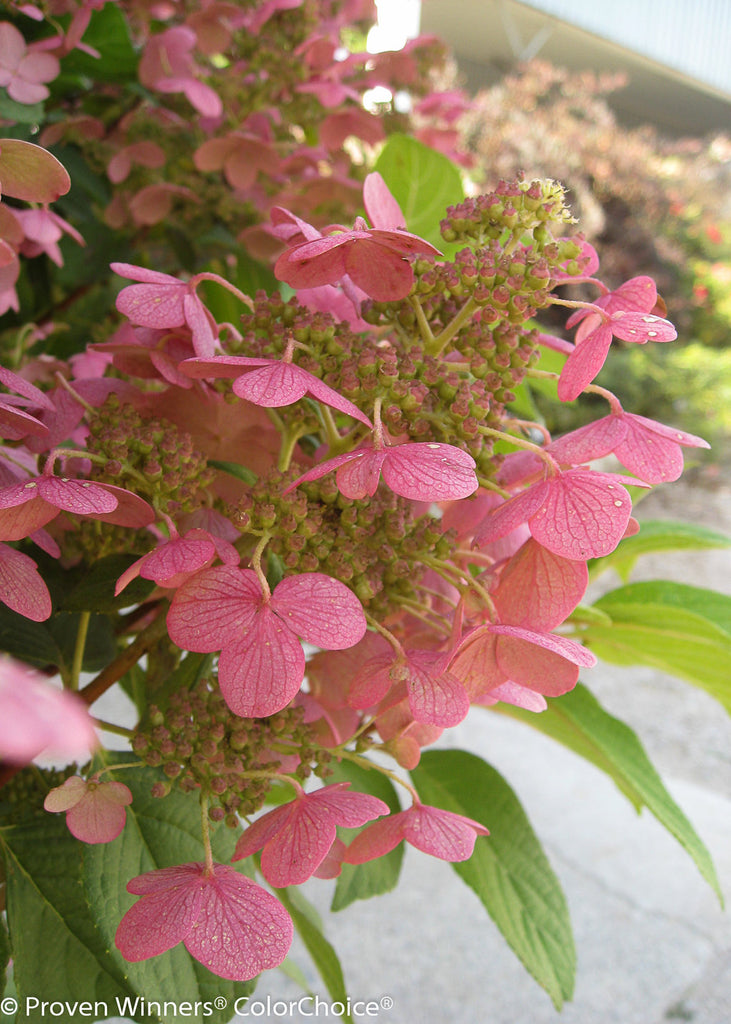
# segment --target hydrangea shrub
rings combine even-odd
[[[662,662],[729,705],[719,667],[731,644],[719,594],[669,643],[665,630],[692,597],[672,583],[619,587],[588,608],[582,604],[590,576],[613,564],[624,573],[643,550],[724,545],[724,538],[685,525],[639,527],[631,512],[635,494],[680,477],[685,449],[708,447],[702,438],[624,410],[615,395],[593,383],[615,339],[645,346],[676,338],[652,279],[641,275],[611,291],[600,281],[598,253],[577,234],[561,185],[552,180],[503,179],[488,193],[465,196],[451,123],[466,99],[429,90],[428,67],[440,46],[419,39],[398,53],[371,55],[356,47],[371,5],[317,0],[185,4],[48,0],[44,5],[14,4],[1,27],[0,245],[4,246],[0,479],[0,692],[7,947],[17,991],[66,1001],[205,1000],[213,990],[230,1000],[251,992],[257,975],[282,965],[297,927],[335,1000],[346,997],[337,957],[289,889],[313,877],[337,879],[334,907],[390,890],[398,880],[403,842],[447,862],[475,889],[518,956],[559,1007],[572,993],[575,958],[565,898],[515,795],[495,769],[468,752],[427,749],[470,714],[511,713],[598,762],[638,807],[647,805],[687,849],[712,887],[719,887],[708,852],[655,773],[634,734],[602,709],[578,679],[597,659]],[[553,388],[565,403],[595,393],[609,404],[605,417],[557,439],[527,413],[526,381]],[[95,703],[114,686],[132,698],[135,728],[95,718]],[[367,91],[385,85],[411,93],[412,114],[368,107]],[[541,311],[566,307],[571,340],[541,330]],[[565,286],[580,281],[597,290],[594,302],[568,299]],[[40,959],[28,936],[41,933],[59,956]],[[26,767],[48,748],[66,768]],[[686,650],[702,642],[709,658],[689,669]],[[545,349],[562,355],[561,371],[540,369]],[[536,953],[535,935],[558,952],[550,962]],[[119,741],[107,750],[98,730]]]

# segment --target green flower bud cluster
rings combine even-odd
[[[494,191],[466,200],[462,203],[448,208],[446,217],[441,221],[440,228],[445,242],[462,242],[482,245],[505,237],[507,231],[514,237],[523,238],[530,234],[538,251],[553,241],[551,228],[576,222],[565,203],[565,190],[560,183],[548,179],[525,182],[519,178],[511,181],[501,180]]]
[[[373,615],[382,616],[398,608],[400,599],[416,597],[414,568],[423,556],[447,558],[450,551],[450,539],[440,531],[438,521],[427,515],[418,514],[413,503],[398,497],[385,487],[381,487],[372,498],[357,501],[345,498],[337,489],[334,474],[300,486],[285,496],[281,493],[301,473],[302,467],[294,467],[285,474],[274,471],[257,482],[241,500],[237,520],[244,529],[256,533],[270,532],[272,536],[267,549],[281,561],[287,573],[321,572],[338,579],[349,586]]]
[[[116,394],[111,394],[95,415],[89,417],[89,438],[87,445],[89,451],[106,457],[108,461],[105,467],[94,466],[90,478],[129,487],[173,518],[194,511],[205,502],[207,490],[215,478],[215,471],[208,468],[205,455],[195,450],[191,436],[167,420],[146,418],[131,404],[122,404]]]
[[[212,821],[225,821],[229,827],[238,827],[238,815],[251,815],[262,806],[271,787],[273,775],[282,771],[291,772],[303,780],[311,774],[313,763],[318,774],[323,774],[328,754],[314,749],[310,727],[304,723],[304,709],[292,706],[268,718],[246,719],[233,714],[229,709],[216,683],[208,678],[203,678],[191,689],[170,694],[164,711],[152,704],[132,741],[133,749],[147,765],[161,768],[162,779],[153,786],[152,796],[164,797],[174,784],[186,793],[201,788],[211,800],[209,815]]]

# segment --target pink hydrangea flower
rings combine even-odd
[[[469,630],[457,646],[448,669],[466,688],[472,699],[479,700],[507,682],[513,682],[546,696],[559,696],[574,688],[578,679],[579,667],[594,667],[597,658],[586,648],[572,640],[552,633],[522,626],[497,623],[488,623]]]
[[[215,90],[197,79],[200,70],[193,61],[192,52],[196,44],[196,33],[187,26],[174,26],[149,39],[139,65],[139,78],[141,83],[148,88],[167,93],[182,92],[197,111],[205,117],[219,118],[223,111],[221,98]]]
[[[44,83],[51,81],[57,77],[60,71],[59,61],[52,55],[36,51],[26,46],[24,36],[10,22],[1,22],[0,27],[0,87],[5,87],[11,99],[23,104],[33,104],[44,101],[50,94]]]
[[[261,870],[268,882],[275,887],[300,884],[310,877],[322,863],[335,841],[337,826],[352,828],[389,812],[388,806],[376,797],[348,790],[350,783],[346,782],[326,786],[310,794],[301,793],[292,801],[265,814],[248,827],[238,841],[232,861],[240,860],[262,849]]]
[[[0,536],[4,540],[19,540],[31,534],[52,520],[61,510],[115,524],[137,528],[145,526],[154,521],[155,513],[147,503],[132,492],[110,484],[58,477],[45,473],[30,480],[23,481],[0,490]]]
[[[581,468],[571,468],[540,481],[490,512],[476,532],[474,542],[478,547],[506,535],[526,521],[533,537],[541,544],[558,555],[579,561],[611,553],[624,535],[631,515],[631,499],[623,484],[642,485],[640,481],[609,473],[603,473]]]
[[[562,369],[557,388],[558,397],[562,401],[571,401],[578,397],[587,385],[597,376],[607,357],[613,336],[627,342],[642,344],[649,342],[668,342],[677,338],[677,332],[669,321],[647,312],[638,312],[618,309],[608,314],[592,315],[583,321],[578,330],[574,349]]]
[[[303,482],[317,479],[336,469],[337,488],[347,498],[358,499],[375,494],[380,476],[394,493],[413,500],[432,501],[456,500],[471,495],[478,487],[474,459],[467,453],[455,446],[433,442],[417,442],[390,446],[362,447],[330,459],[306,472],[287,488],[285,494]]]
[[[127,911],[116,930],[115,944],[127,961],[138,962],[156,956],[183,942],[188,952],[214,974],[232,980],[249,980],[264,970],[277,967],[288,953],[293,935],[293,926],[290,917],[280,903],[270,894],[230,866],[215,864],[210,874],[203,863],[190,863],[151,871],[132,879],[127,886],[128,892],[143,897]]]
[[[125,784],[115,781],[99,782],[96,776],[87,781],[77,776],[71,776],[61,785],[50,790],[44,801],[44,809],[55,813],[66,812],[66,825],[73,836],[83,842],[91,844],[111,842],[121,834],[126,820],[126,806],[132,802],[132,793]]]
[[[19,249],[22,255],[32,258],[44,252],[58,266],[63,266],[63,259],[58,243],[65,232],[81,246],[85,246],[85,241],[79,232],[70,224],[54,212],[46,208],[16,211],[16,216],[23,229],[25,237]]]
[[[344,584],[320,573],[308,573],[284,578],[269,595],[265,595],[255,571],[221,565],[196,574],[177,591],[167,616],[169,636],[180,648],[202,652],[221,651],[219,662],[219,686],[231,710],[242,717],[265,717],[285,707],[297,693],[304,677],[305,659],[299,638],[320,648],[334,650],[349,648],[362,638],[366,630],[366,620],[358,598]]]
[[[610,414],[551,442],[547,449],[560,463],[581,464],[613,453],[624,466],[646,483],[653,484],[677,480],[683,472],[683,447],[710,448],[709,444],[702,438],[664,425],[651,419],[624,411],[616,398],[612,403],[613,409]]]
[[[449,657],[439,652],[424,650],[406,650],[402,657],[395,656],[393,651],[377,656],[366,663],[353,679],[349,694],[349,703],[356,708],[368,708],[381,702],[393,687],[405,686],[411,713],[416,722],[443,727],[452,727],[464,719],[469,709],[469,700],[462,683],[446,669]]]
[[[291,405],[308,394],[319,401],[358,420],[368,427],[372,427],[372,421],[351,402],[310,373],[304,370],[285,358],[281,360],[240,356],[220,356],[207,359],[188,359],[179,368],[186,374],[195,378],[235,377],[232,390],[238,397],[264,407],[279,407]]]
[[[16,250],[4,240],[0,238],[0,316],[11,309],[17,312],[19,308],[19,300],[15,286],[20,273],[20,264]]]
[[[175,534],[161,543],[157,548],[138,559],[119,577],[115,589],[115,595],[119,595],[132,580],[140,576],[144,579],[153,580],[161,587],[168,588],[179,587],[192,575],[210,566],[218,555],[225,564],[238,565],[240,557],[233,545],[222,538],[213,536],[206,530],[193,528],[181,536]]]
[[[0,365],[0,383],[18,394],[16,395],[0,395],[0,436],[16,440],[28,434],[47,435],[48,431],[45,425],[35,417],[17,407],[17,403],[34,406],[41,409],[53,411],[54,405],[47,395],[28,381]]]
[[[391,851],[403,840],[421,851],[446,861],[457,862],[470,859],[478,835],[489,835],[489,831],[480,823],[462,815],[419,803],[415,803],[411,808],[388,816],[366,827],[347,848],[344,858],[345,863],[358,864],[383,856]]]
[[[211,357],[215,348],[216,326],[214,319],[195,292],[195,287],[168,274],[122,263],[111,263],[111,269],[120,276],[140,283],[124,287],[115,300],[117,309],[136,325],[158,329],[182,327],[185,323],[191,330],[195,350],[198,356]]]
[[[14,764],[27,764],[44,751],[50,756],[70,758],[85,758],[98,743],[92,720],[85,705],[74,695],[51,686],[40,676],[25,665],[7,658],[0,658],[0,719],[4,725],[0,732],[0,757]]]
[[[388,191],[380,175],[369,175],[364,190],[367,211],[377,225],[370,229],[362,218],[357,218],[353,230],[342,229],[328,236],[302,242],[289,249],[277,260],[274,270],[278,278],[296,289],[307,289],[338,282],[345,276],[376,301],[396,301],[407,296],[413,284],[413,269],[405,257],[420,255],[440,255],[439,251],[429,243],[403,229],[404,220],[396,202]]]
[[[585,562],[566,558],[551,551],[530,537],[501,569],[497,585],[491,590],[491,596],[500,620],[504,623],[528,626],[536,630],[550,631],[566,619],[581,601],[588,584],[588,570]]]

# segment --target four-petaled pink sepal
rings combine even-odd
[[[350,784],[346,782],[326,786],[309,794],[302,793],[291,802],[265,814],[248,827],[238,841],[232,860],[237,861],[263,849],[261,864],[262,873],[269,883],[276,887],[299,884],[312,876],[328,854],[335,840],[337,826],[351,828],[360,826],[380,815],[388,814],[389,808],[384,802],[373,796],[347,790]]]
[[[124,828],[126,817],[125,807],[132,802],[132,793],[125,784],[115,781],[100,782],[94,778],[87,781],[77,776],[71,776],[60,786],[50,790],[44,801],[44,808],[51,813],[66,812],[66,823],[72,835],[83,842],[91,844],[111,842],[119,836]]]
[[[390,815],[366,827],[347,848],[344,858],[345,863],[358,864],[386,855],[403,840],[421,851],[450,862],[457,862],[469,859],[472,855],[477,837],[489,835],[489,831],[482,824],[467,817],[431,806],[415,803],[410,809]]]
[[[293,935],[293,925],[286,911],[275,897],[230,866],[215,863],[210,874],[203,863],[189,863],[148,872],[133,879],[127,885],[128,892],[143,897],[127,911],[117,929],[114,943],[127,961],[138,962],[159,955],[183,942],[189,953],[213,973],[226,979],[243,981],[251,979],[264,970],[277,967],[288,953]]]

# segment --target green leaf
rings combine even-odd
[[[596,602],[595,607],[611,617],[611,625],[591,624],[582,632],[582,638],[598,657],[619,665],[643,664],[682,678],[704,689],[731,712],[731,597],[712,591],[666,581],[633,584],[611,591]]]
[[[5,991],[8,978],[8,969],[11,952],[9,938],[6,926],[4,920],[0,916],[0,995]]]
[[[78,49],[73,50],[63,61],[62,78],[85,76],[97,82],[123,82],[129,80],[136,80],[138,59],[131,40],[127,18],[116,3],[110,2],[100,9],[94,11],[83,37],[83,43],[99,51],[99,58]]]
[[[401,208],[409,231],[430,242],[443,251],[445,247],[439,228],[440,220],[444,218],[447,206],[460,204],[464,198],[464,190],[458,169],[447,157],[407,135],[394,134],[389,137],[376,162],[375,169],[380,173]]]
[[[546,734],[586,759],[608,775],[639,812],[645,806],[688,852],[723,904],[723,896],[710,854],[692,826],[666,789],[660,777],[650,761],[639,739],[630,727],[607,712],[585,686],[578,684],[574,690],[557,699],[548,699],[548,709],[540,714],[534,714],[513,706],[499,705],[500,711],[529,725]]]
[[[589,564],[592,575],[596,576],[607,569],[612,568],[626,581],[638,557],[645,554],[667,550],[724,548],[731,546],[731,538],[696,524],[669,520],[643,520],[639,534],[624,539],[613,552],[599,559],[592,560]]]
[[[64,817],[42,812],[21,825],[4,827],[0,833],[0,839],[5,863],[8,923],[11,941],[15,982],[21,1007],[16,1021],[41,1021],[39,1013],[26,1014],[23,1009],[26,997],[73,1002],[97,1000],[107,1004],[108,1010],[98,1014],[102,1018],[118,1012],[116,1001],[134,993],[125,980],[125,971],[113,960],[96,928],[81,886],[81,844],[69,834]],[[63,1019],[77,1021],[90,1018],[69,1012]]]
[[[250,485],[256,484],[258,476],[251,470],[236,463],[221,460],[209,459],[207,465],[211,467],[219,470],[237,478]]]
[[[127,824],[121,836],[113,842],[85,847],[83,869],[85,892],[100,935],[110,952],[110,958],[136,992],[163,1002],[167,1000],[175,1006],[182,1001],[203,1002],[222,996],[227,1000],[228,1009],[215,1010],[205,1019],[223,1024],[229,1020],[234,999],[253,992],[254,984],[227,981],[214,975],[190,956],[182,945],[149,960],[138,963],[126,963],[114,946],[114,936],[121,917],[136,900],[126,892],[126,884],[132,877],[157,868],[204,860],[198,802],[175,789],[164,799],[153,798],[150,793],[153,783],[161,778],[160,773],[150,769],[115,771],[115,778],[125,782],[133,792],[134,801],[127,809]],[[222,863],[230,862],[236,839],[231,830],[219,827],[212,835],[213,858]],[[161,1017],[165,1024],[179,1019],[174,1012]]]
[[[45,121],[44,103],[26,104],[20,103],[11,99],[5,90],[0,90],[0,118],[4,121],[22,124],[39,125]]]
[[[138,578],[132,581],[117,598],[113,595],[118,578],[138,559],[136,555],[112,554],[99,560],[83,573],[79,580],[62,600],[60,607],[68,611],[89,611],[112,613],[143,601],[155,587],[154,581]]]
[[[575,950],[567,906],[559,883],[515,794],[496,770],[473,754],[457,750],[423,752],[419,765],[411,774],[423,802],[478,820],[490,829],[490,837],[478,837],[473,855],[469,860],[451,865],[458,875],[474,890],[510,946],[533,977],[548,992],[557,1010],[572,996],[576,964]]]
[[[385,856],[360,865],[343,864],[341,873],[338,878],[331,906],[332,911],[340,911],[355,901],[392,891],[398,883],[404,851],[403,844],[399,845]],[[335,769],[330,781],[337,782],[349,781],[353,790],[370,794],[384,801],[395,814],[401,809],[395,788],[388,778],[376,769],[369,770],[344,759]],[[350,841],[358,832],[348,829],[346,841]]]
[[[334,949],[314,923],[310,914],[302,911],[297,905],[303,897],[300,892],[296,901],[292,897],[292,892],[288,889],[276,889],[277,896],[289,913],[320,975],[333,1002],[347,1003],[348,998],[341,964]],[[339,1016],[347,1024],[353,1024],[351,1016],[345,1011]]]

